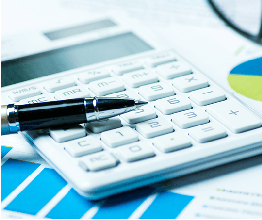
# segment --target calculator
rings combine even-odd
[[[25,104],[84,97],[103,96],[107,97],[130,98],[149,102],[145,106],[113,118],[64,128],[52,128],[21,133],[42,157],[81,195],[91,200],[96,200],[115,194],[163,181],[262,153],[262,118],[237,100],[227,91],[219,86],[210,78],[192,65],[186,58],[181,56],[157,37],[142,28],[134,27],[114,18],[104,18],[57,29],[23,33],[8,37],[2,45],[2,104]]]

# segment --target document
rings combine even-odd
[[[180,219],[184,218],[188,219],[195,218],[205,219],[206,218],[211,219],[213,218],[218,219],[222,218],[231,219],[229,218],[238,219],[261,219],[262,209],[262,191],[261,187],[262,181],[261,174],[262,176],[262,166],[261,161],[262,155],[233,163],[204,171],[197,174],[200,175],[202,174],[210,177],[206,179],[184,187],[177,189],[176,192],[182,193],[183,190],[188,190],[196,193],[196,197],[183,211],[179,216]],[[245,166],[240,164],[245,162]],[[194,174],[188,176],[194,177]]]
[[[161,218],[196,219],[227,218],[262,219],[262,155],[257,156],[163,182],[94,202],[88,201],[77,193],[43,160],[29,143],[20,134],[1,137],[1,218],[6,219],[22,218],[27,219],[43,218],[70,219],[90,218],[97,219],[139,219]],[[233,70],[253,62],[262,57],[262,47],[247,40],[224,25],[213,13],[205,1],[200,0],[194,1],[187,0],[173,1],[168,0],[162,1],[152,0],[120,1],[99,0],[95,1],[81,0],[62,0],[52,1],[42,0],[35,2],[27,1],[2,1],[2,22],[2,35],[11,35],[21,31],[47,27],[51,24],[54,29],[63,23],[74,24],[72,17],[81,20],[95,17],[102,14],[116,13],[120,16],[126,16],[133,21],[148,27],[172,48],[201,71],[232,93],[250,108],[262,115],[262,103],[258,95],[254,96],[238,90],[232,84],[230,75],[235,75]],[[8,14],[10,10],[18,16],[10,18]],[[5,40],[1,45],[11,43]]]
[[[172,1],[168,0],[160,1],[155,0],[151,1],[144,0],[140,1],[119,0],[114,1],[104,0],[93,1],[89,0],[76,0],[78,1],[65,0],[62,7],[74,9],[80,11],[90,11],[113,13],[122,16],[126,16],[138,25],[144,25],[148,27],[165,42],[172,48],[214,81],[234,95],[238,99],[246,106],[262,116],[262,91],[261,87],[262,81],[262,71],[254,73],[252,69],[247,73],[242,73],[240,69],[244,69],[246,65],[254,66],[252,60],[258,59],[255,65],[258,69],[262,64],[262,45],[253,43],[242,36],[227,26],[214,13],[207,1],[203,0],[189,1],[191,0],[182,0]],[[232,14],[237,14],[248,11],[244,16],[236,16],[236,23],[241,23],[242,27],[247,27],[252,30],[256,30],[258,22],[254,22],[254,20],[259,20],[260,13],[250,13],[258,10],[256,5],[260,5],[260,2],[256,1],[246,7],[245,2],[237,1],[237,7],[232,6],[234,2],[223,1],[223,6],[229,8]],[[245,83],[250,82],[249,86]]]

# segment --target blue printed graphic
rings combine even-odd
[[[72,189],[71,189],[63,199],[48,213],[46,217],[48,218],[61,219],[78,219],[82,217],[88,210],[94,206],[94,204],[86,199],[84,198]]]
[[[87,200],[72,189],[61,199],[56,206],[52,208],[46,216],[47,218],[60,219],[79,219],[94,206],[99,206],[97,213],[92,217],[95,219],[128,219],[134,212],[153,192],[155,188],[149,187],[144,187],[142,188],[119,194],[100,201],[94,202]],[[7,210],[35,215],[67,184],[65,180],[56,173],[53,169],[46,168],[41,171],[27,187],[17,195],[12,202],[4,208]],[[142,215],[140,219],[175,219],[194,197],[166,191],[167,192],[160,192],[152,203]],[[1,182],[1,196],[3,200],[40,166],[39,164],[10,159],[9,159],[2,165]]]
[[[230,74],[244,75],[257,76],[262,76],[262,57],[258,58],[252,60],[249,60],[240,64],[232,69],[230,72]]]
[[[18,195],[5,209],[34,215],[48,203],[66,184],[66,181],[61,177],[53,170],[46,167],[38,176],[36,176],[34,180],[21,192]],[[17,168],[17,170],[21,171],[21,168]]]
[[[184,195],[176,193],[168,192],[163,192],[158,195],[153,202],[140,218],[143,219],[175,219],[194,197],[192,196]]]
[[[13,148],[5,146],[1,146],[1,158],[2,158]]]
[[[111,197],[106,200],[105,204],[101,207],[93,218],[98,219],[125,219],[129,217],[145,200],[148,196],[152,193],[153,189],[149,187],[146,187],[139,189],[120,194]]]
[[[30,175],[40,166],[39,164],[31,163],[17,160],[9,159],[1,166],[1,201],[2,201],[13,191]]]

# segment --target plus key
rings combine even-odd
[[[209,106],[207,111],[216,119],[223,124],[234,133],[238,133],[253,129],[261,126],[261,120],[253,114],[235,102],[230,100],[220,102],[216,103]]]

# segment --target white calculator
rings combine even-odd
[[[109,18],[105,18],[69,27],[61,27],[61,29],[22,33],[5,39],[2,50],[2,104],[16,103],[22,104],[85,97],[103,96],[125,98],[147,101],[149,104],[131,112],[109,119],[66,128],[21,132],[42,157],[80,194],[89,199],[94,200],[129,190],[205,169],[262,153],[262,118],[249,110],[223,89],[183,58],[173,49],[162,45],[161,40],[145,31],[122,22]]]

